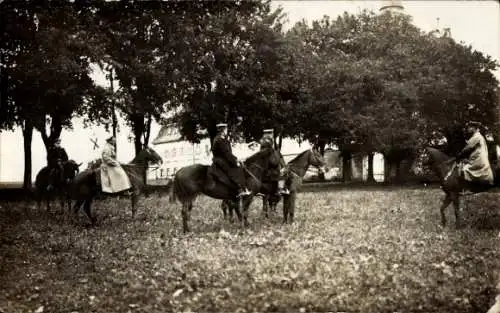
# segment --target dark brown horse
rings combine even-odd
[[[272,166],[278,164],[280,158],[276,150],[268,149],[257,152],[244,162],[245,177],[248,188],[253,194],[244,197],[238,201],[236,197],[237,192],[236,187],[217,180],[214,187],[210,189],[207,188],[207,176],[210,166],[196,164],[184,167],[177,171],[175,175],[173,185],[171,197],[171,201],[179,200],[182,204],[183,232],[189,232],[189,220],[194,201],[199,194],[203,194],[216,199],[228,200],[238,204],[235,208],[239,219],[246,227],[248,224],[248,208],[252,201],[254,194],[261,190],[261,182],[263,174]]]
[[[42,200],[46,199],[46,210],[49,211],[51,199],[55,197],[59,198],[61,206],[64,212],[65,204],[65,200],[69,210],[71,207],[71,200],[69,196],[69,187],[74,178],[79,172],[79,167],[82,163],[77,164],[74,160],[69,160],[62,164],[62,171],[61,175],[57,175],[47,167],[41,169],[36,176],[35,183],[35,197],[38,209],[40,209]]]
[[[326,171],[324,158],[317,149],[309,149],[304,151],[288,162],[284,171],[285,179],[289,188],[290,193],[287,195],[283,195],[283,222],[286,223],[288,222],[293,223],[297,194],[301,187],[303,178],[310,165],[316,167],[319,171],[324,173]],[[268,193],[264,193],[263,206],[263,210],[266,217],[268,217],[268,210],[270,206],[273,211],[275,211],[280,198]]]
[[[74,180],[71,187],[71,196],[76,202],[74,206],[74,213],[76,214],[79,208],[83,205],[85,212],[92,223],[95,224],[95,219],[91,213],[91,203],[98,194],[107,195],[103,193],[100,181],[100,160],[93,163],[90,168],[77,175]],[[130,163],[122,165],[130,180],[132,186],[131,190],[114,194],[112,195],[122,194],[131,194],[132,217],[135,217],[137,201],[139,196],[143,193],[145,185],[144,180],[149,164],[161,164],[163,161],[159,154],[150,147],[147,147],[139,152],[136,156]]]
[[[433,171],[439,179],[441,187],[445,194],[445,197],[440,208],[441,219],[441,223],[443,227],[446,225],[445,209],[449,206],[450,203],[453,203],[456,221],[456,228],[462,227],[462,224],[459,212],[460,210],[460,197],[466,189],[467,190],[472,193],[478,193],[486,191],[498,185],[498,182],[491,186],[470,184],[463,179],[459,177],[457,162],[457,160],[436,149],[431,147],[426,147],[422,157],[424,164],[430,165]],[[497,181],[499,176],[498,173],[494,173]]]

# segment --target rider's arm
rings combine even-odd
[[[461,150],[457,156],[458,159],[465,158],[469,156],[477,147],[480,143],[480,139],[473,136],[467,143],[467,145]]]
[[[104,149],[104,150],[102,153],[102,159],[105,164],[111,166],[118,166],[119,164],[115,158],[113,151],[112,151],[108,149]]]
[[[231,147],[228,141],[224,142],[221,142],[220,148],[220,152],[224,155],[224,158],[233,166],[238,166],[237,159],[233,154],[231,148]]]

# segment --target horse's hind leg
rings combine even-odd
[[[452,200],[450,194],[448,193],[446,193],[445,199],[444,199],[440,208],[441,219],[441,223],[443,227],[447,224],[446,223],[445,209],[448,207]]]
[[[183,229],[184,233],[186,233],[190,231],[188,223],[190,218],[190,214],[192,207],[192,202],[190,201],[184,201],[182,204],[182,211]]]
[[[288,210],[289,218],[289,222],[292,223],[294,222],[294,212],[296,201],[297,194],[295,192],[291,192],[289,196],[289,206]]]
[[[290,195],[284,195],[283,198],[283,223],[285,223],[285,225],[288,221],[290,206],[291,201],[290,200]]]
[[[74,205],[73,208],[73,213],[76,215],[77,214],[80,207],[81,207],[85,200],[77,200]]]
[[[456,225],[456,229],[464,227],[463,226],[460,216],[460,199],[458,194],[454,194],[454,196],[452,200],[453,202],[454,209],[456,221],[455,220]]]
[[[90,220],[92,225],[95,225],[96,219],[96,218],[91,215],[91,204],[93,199],[91,198],[89,198],[85,200],[84,205],[84,210],[86,214]]]

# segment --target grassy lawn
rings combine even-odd
[[[281,225],[281,209],[269,220],[262,219],[260,198],[252,206],[249,229],[241,230],[238,225],[223,220],[218,201],[204,197],[198,199],[192,213],[190,234],[182,234],[180,206],[169,203],[167,197],[152,196],[141,200],[138,216],[132,221],[128,199],[108,199],[97,202],[95,207],[100,225],[86,229],[83,213],[74,221],[64,214],[39,212],[32,208],[26,214],[28,204],[3,202],[0,209],[0,312],[106,312],[365,312],[486,312],[494,299],[500,275],[500,209],[495,207],[499,194],[487,194],[471,197],[464,205],[463,215],[466,228],[455,231],[451,206],[446,214],[450,223],[445,229],[439,226],[439,206],[442,195],[440,189],[406,189],[358,190],[306,192],[299,195],[295,225]]]

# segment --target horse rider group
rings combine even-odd
[[[101,182],[102,192],[115,193],[130,189],[132,186],[128,176],[123,168],[116,158],[116,138],[112,136],[107,139],[101,154],[100,180]],[[56,139],[53,145],[48,149],[47,156],[47,162],[51,179],[47,189],[51,190],[57,182],[60,182],[64,180],[64,164],[69,160],[68,155],[64,148],[61,145],[60,139]]]
[[[488,147],[486,139],[481,133],[481,123],[471,121],[466,124],[465,131],[467,138],[465,147],[457,155],[459,179],[469,184],[474,185],[490,186],[494,184],[494,174],[489,159]],[[237,198],[251,194],[247,187],[243,165],[232,152],[231,144],[228,138],[228,128],[226,123],[216,124],[217,133],[212,145],[213,162],[211,171],[212,175],[207,176],[209,188],[215,184],[213,174],[223,172],[237,188]],[[123,168],[116,158],[116,139],[113,135],[106,140],[106,144],[102,151],[101,162],[101,184],[103,192],[114,193],[126,190],[132,187],[128,176]],[[50,176],[56,179],[63,179],[63,164],[68,161],[68,156],[59,139],[56,139],[52,147],[48,148],[47,159]],[[270,184],[271,193],[279,195],[290,194],[284,180],[286,166],[280,153],[281,160],[280,164],[264,173],[263,183]],[[275,149],[273,129],[265,129],[259,142],[261,151],[267,149]],[[50,183],[48,189],[54,188]]]
[[[457,158],[459,179],[470,185],[478,185],[486,187],[492,186],[495,180],[489,157],[487,141],[481,133],[481,124],[475,121],[471,121],[466,124],[464,131],[467,139],[465,147],[458,153]],[[245,184],[245,178],[241,162],[239,162],[232,152],[230,143],[227,138],[227,123],[216,124],[218,132],[212,147],[214,172],[217,168],[225,173],[238,188],[238,197],[244,196],[250,194]],[[272,191],[279,195],[289,194],[284,178],[286,169],[282,156],[280,165],[275,168],[271,168],[264,176],[263,183],[270,183]],[[263,131],[263,136],[260,141],[260,149],[274,149],[274,136],[273,129],[267,129]],[[494,156],[497,160],[500,156]]]

